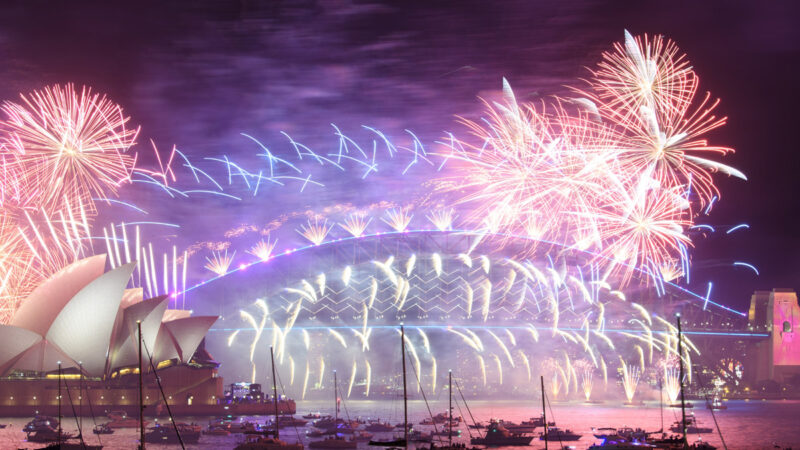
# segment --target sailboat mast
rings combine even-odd
[[[82,405],[83,381],[82,361],[79,361],[79,419],[79,433],[82,437],[82,420],[83,416]]]
[[[138,362],[139,402],[139,424],[140,444],[139,448],[143,450],[145,449],[145,436],[143,414],[144,416],[144,406],[143,383],[142,350],[142,342],[141,321],[137,319],[138,341]]]
[[[542,413],[544,432],[544,436],[545,450],[549,449],[548,448],[548,430],[546,417],[545,394],[543,376],[540,375],[541,388],[542,400]]]
[[[448,437],[449,447],[452,448],[452,423],[453,419],[452,412],[453,414],[452,399],[452,372],[450,369],[448,372],[448,376],[449,382],[448,380],[449,403],[449,418]]]
[[[338,424],[338,414],[339,410],[338,397],[338,390],[337,373],[335,369],[334,371],[334,396],[335,416],[335,420],[334,425]]]
[[[407,398],[406,375],[405,352],[404,331],[404,327],[401,325],[400,329],[401,333],[401,353],[402,365],[403,387],[404,413],[404,419],[403,423],[404,427],[404,448],[408,448],[408,429],[407,406]]]
[[[276,379],[276,374],[274,360],[274,352],[272,347],[270,347],[271,361],[272,368],[273,390],[274,403],[275,419],[275,438],[278,439],[279,437],[278,406],[277,390]]]
[[[680,314],[677,314],[677,320],[678,342],[679,372],[679,380],[681,404],[681,414],[682,418],[681,427],[683,435],[683,444],[684,448],[688,448],[686,419],[685,408],[684,386],[683,384],[684,372],[682,344],[682,336]]]
[[[60,449],[62,429],[61,424],[62,419],[61,406],[61,386],[62,368],[61,361],[58,361],[58,403],[57,401],[58,407],[58,426],[57,441]]]
[[[661,429],[662,433],[664,431],[663,410],[663,394],[664,396],[663,387],[663,378],[659,380],[660,403],[660,411]]]

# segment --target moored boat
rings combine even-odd
[[[283,428],[286,427],[304,427],[309,421],[300,418],[296,418],[290,415],[285,416],[278,416],[277,422],[279,427]],[[265,426],[268,428],[274,428],[274,420],[269,422]]]
[[[636,440],[631,440],[619,435],[610,435],[603,438],[601,444],[592,444],[587,450],[613,449],[614,450],[639,450],[649,448],[656,448],[656,446],[648,443]]]
[[[114,429],[113,429],[106,424],[102,424],[95,426],[92,432],[99,435],[102,434],[112,434],[114,433]]]
[[[539,439],[542,440],[546,440],[550,442],[559,441],[576,441],[581,439],[582,435],[576,433],[569,429],[562,429],[558,427],[552,427],[548,426],[545,433],[541,431]]]
[[[712,433],[713,429],[712,428],[700,426],[696,418],[693,414],[686,417],[686,433],[695,434]],[[670,431],[677,433],[683,433],[683,430],[681,426],[681,421],[677,421],[670,427]]]
[[[330,430],[334,429],[339,430],[353,430],[360,425],[357,421],[346,420],[342,418],[335,417],[329,416],[325,416],[313,422],[312,423],[314,427],[324,430]]]
[[[518,424],[501,420],[502,425],[512,433],[518,433],[522,434],[527,433],[533,433],[536,427],[537,426],[526,424],[521,424],[523,423]]]
[[[75,438],[74,434],[64,432],[60,430],[52,429],[40,429],[32,432],[27,432],[26,441],[38,443],[44,443],[64,441]]]
[[[619,428],[607,427],[601,428],[592,428],[593,436],[598,439],[605,439],[611,437],[623,438],[628,441],[644,441],[649,435],[655,433],[644,431],[646,430],[640,428],[622,427]]]
[[[158,425],[149,429],[145,434],[145,443],[175,444],[179,444],[181,440],[185,443],[195,444],[199,442],[201,436],[201,432],[190,426],[184,426],[179,424],[175,427],[167,425]],[[181,437],[179,441],[177,436],[176,427]]]
[[[472,445],[499,446],[528,446],[533,438],[532,436],[527,436],[517,433],[512,433],[508,430],[500,423],[496,421],[492,421],[488,427],[485,436],[473,438],[470,441]]]
[[[248,434],[261,433],[261,429],[259,425],[255,423],[247,421],[241,422],[234,422],[229,424],[228,428],[231,433],[241,433]]]
[[[383,423],[376,421],[370,423],[366,425],[365,430],[371,432],[389,432],[394,430],[396,427],[387,422]]]
[[[432,434],[436,436],[448,436],[452,435],[454,437],[459,437],[462,432],[454,427],[449,427],[445,426],[437,430],[434,430]]]
[[[412,430],[409,436],[409,441],[414,442],[420,442],[429,443],[432,441],[433,437],[432,433],[428,433],[418,430]]]
[[[54,417],[43,415],[37,415],[23,427],[23,431],[27,433],[32,432],[39,430],[45,430],[50,429],[54,430],[58,428],[59,424],[59,420]]]
[[[522,420],[521,425],[527,425],[537,427],[543,427],[545,422],[544,418],[541,414],[539,417],[532,417],[527,421],[523,421]],[[553,421],[548,421],[548,426],[555,426],[555,422]]]

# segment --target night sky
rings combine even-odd
[[[693,288],[704,292],[706,280],[714,280],[714,299],[743,311],[753,290],[780,287],[798,288],[796,273],[800,265],[800,241],[795,227],[800,214],[795,194],[799,190],[796,110],[800,100],[796,86],[800,65],[800,2],[732,2],[728,1],[612,2],[521,1],[517,2],[296,2],[216,1],[195,2],[21,1],[0,5],[0,99],[15,99],[17,95],[49,84],[70,82],[89,85],[120,103],[142,129],[140,146],[152,139],[161,147],[176,146],[191,155],[251,155],[254,149],[238,133],[247,132],[270,142],[279,140],[280,129],[306,143],[321,145],[332,137],[330,122],[351,130],[363,123],[399,134],[407,127],[432,142],[448,130],[458,130],[454,115],[474,115],[481,109],[477,97],[499,90],[502,76],[508,78],[520,98],[530,100],[566,92],[564,85],[573,85],[628,28],[633,34],[663,34],[677,42],[701,77],[700,89],[722,99],[717,113],[729,117],[728,125],[709,136],[713,143],[735,148],[737,152],[722,161],[747,173],[749,182],[717,177],[723,196],[710,215],[696,220],[719,228],[694,249]],[[219,211],[210,217],[231,226],[248,213]],[[761,276],[731,265],[733,261],[746,261],[760,268]],[[725,229],[744,222],[752,227],[726,236]]]

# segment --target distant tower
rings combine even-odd
[[[800,308],[796,292],[791,289],[781,289],[777,288],[770,291],[756,291],[751,298],[751,303],[748,316],[749,327],[752,331],[769,333],[770,337],[755,345],[754,377],[756,381],[772,380],[783,383],[790,378],[800,374],[800,337],[798,333],[800,325]]]

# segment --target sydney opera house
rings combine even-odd
[[[143,300],[142,289],[126,289],[136,263],[126,264],[104,273],[107,255],[97,255],[73,263],[46,280],[26,300],[8,325],[0,325],[0,393],[0,416],[15,416],[39,413],[57,414],[60,364],[62,405],[65,411],[74,407],[82,415],[101,414],[110,411],[137,411],[139,399],[138,322],[141,322],[144,401],[146,414],[166,414],[165,400],[175,414],[219,414],[225,411],[238,412],[243,408],[262,413],[272,404],[250,405],[233,404],[224,397],[224,383],[217,373],[218,365],[204,349],[204,338],[217,316],[191,316],[191,311],[170,309],[168,295]],[[162,396],[152,368],[157,372],[164,392]],[[281,410],[294,404],[281,402]]]

